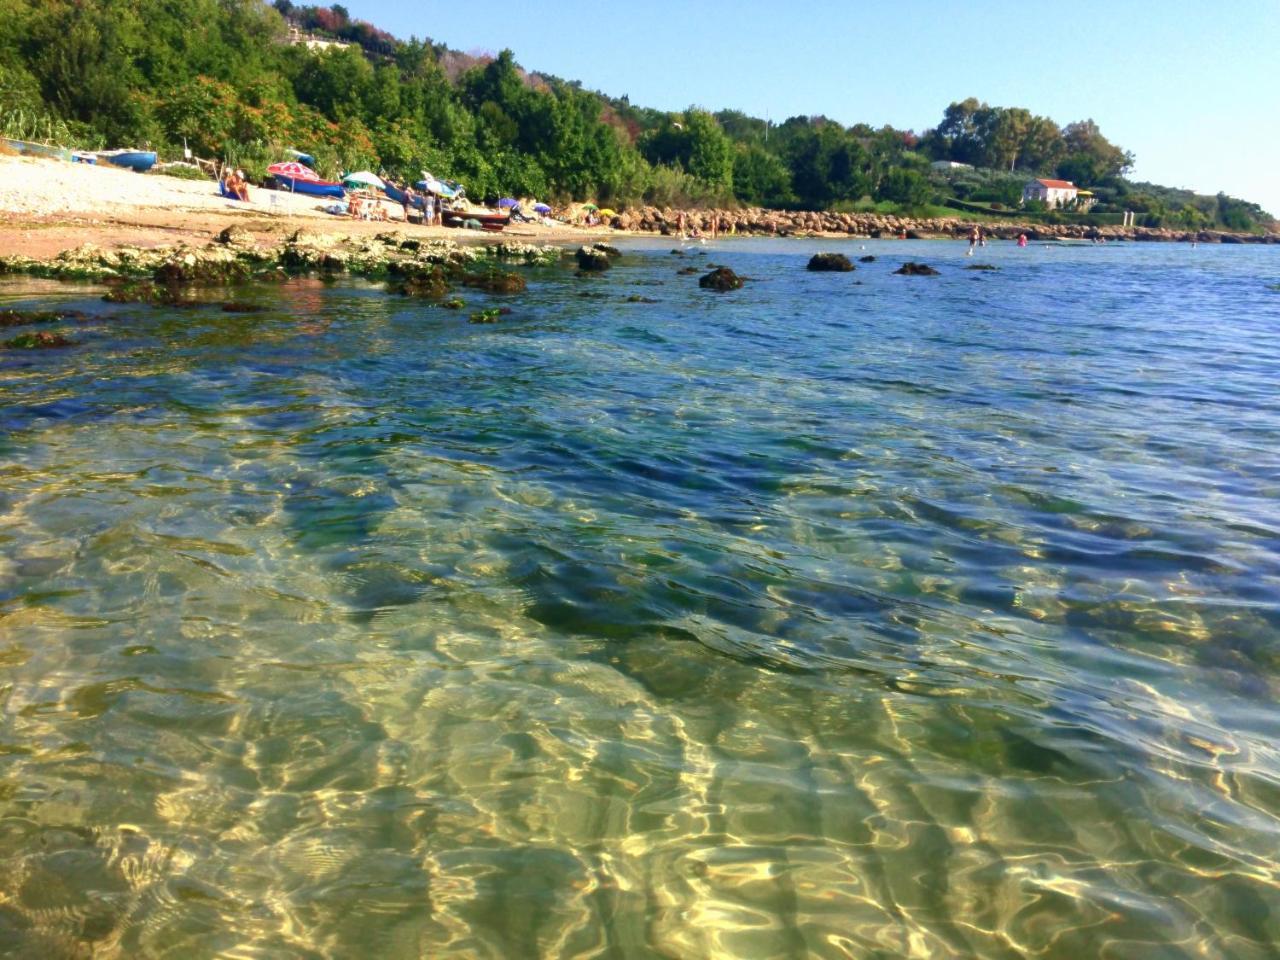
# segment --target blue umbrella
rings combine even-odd
[[[548,214],[553,210],[550,206],[544,203],[539,203],[534,206],[535,212],[542,214]]]
[[[510,208],[518,205],[518,200],[511,198],[503,198],[498,201],[498,208]]]

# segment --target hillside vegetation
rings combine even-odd
[[[994,107],[970,98],[947,106],[937,127],[925,132],[840,124],[820,116],[797,116],[775,125],[736,111],[665,113],[584,89],[578,83],[520,69],[509,50],[494,57],[469,57],[430,40],[400,40],[372,25],[353,20],[342,6],[317,7],[259,0],[0,0],[0,133],[82,147],[149,145],[172,157],[188,146],[199,156],[224,159],[257,178],[291,146],[313,154],[322,175],[366,167],[413,180],[423,168],[465,182],[472,196],[518,195],[623,205],[724,206],[747,204],[779,208],[923,210],[940,204],[994,212],[1016,208],[1029,175],[1057,176],[1091,188],[1098,199],[1096,218],[1134,209],[1144,225],[1258,230],[1271,219],[1256,205],[1223,195],[1209,197],[1125,180],[1133,155],[1108,140],[1090,119],[1060,125],[1019,107]],[[287,42],[290,26],[350,44],[317,52]],[[929,167],[935,159],[971,164],[973,168],[938,173]]]

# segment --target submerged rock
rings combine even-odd
[[[734,271],[727,267],[719,267],[699,279],[699,286],[704,289],[710,289],[719,292],[724,292],[741,288],[744,284],[744,279],[738,276]]]
[[[992,271],[999,270],[997,266],[990,264],[972,264],[967,266],[963,269],[974,271]]]
[[[876,261],[876,257],[873,255],[865,255],[859,258],[859,262],[864,263],[871,263]]]
[[[404,296],[409,296],[435,299],[447,295],[450,291],[449,283],[443,269],[439,265],[434,265],[429,269],[419,270],[403,278],[399,283],[394,286],[394,291]]]
[[[652,298],[647,297],[635,294],[634,294],[627,297],[625,302],[631,303],[652,304],[659,302]]]
[[[228,313],[246,314],[264,312],[267,308],[261,305],[237,301],[232,301],[221,304],[221,311]]]
[[[813,255],[807,266],[808,271],[835,272],[847,272],[852,271],[856,268],[844,254],[828,252],[820,252]]]
[[[51,310],[22,310],[8,309],[0,311],[0,328],[36,324],[59,322],[68,320],[83,321],[88,319],[87,315],[80,311],[70,310],[65,311]]]
[[[526,290],[527,284],[524,278],[518,274],[495,270],[491,270],[483,274],[471,274],[464,278],[463,282],[465,286],[484,290],[495,293],[518,293]]]
[[[4,342],[4,346],[11,349],[49,349],[73,346],[75,342],[58,333],[52,333],[45,330],[22,334]]]
[[[914,262],[906,262],[898,270],[894,271],[895,274],[902,275],[931,276],[940,275],[937,270],[926,264]]]

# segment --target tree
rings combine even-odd
[[[1091,118],[1068,125],[1062,130],[1066,157],[1058,164],[1058,175],[1079,184],[1088,185],[1119,177],[1133,165],[1133,155],[1110,142],[1102,135],[1098,126]]]
[[[791,174],[783,159],[754,143],[749,145],[739,144],[734,157],[733,186],[737,197],[749,204],[765,206],[783,206],[795,200],[791,186]]]
[[[931,195],[931,190],[927,179],[921,174],[913,170],[898,168],[888,173],[881,184],[879,192],[880,198],[901,204],[908,207],[919,207],[927,203]]]

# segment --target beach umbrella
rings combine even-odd
[[[542,214],[547,214],[551,213],[552,209],[550,206],[544,203],[538,203],[533,208],[535,212]]]
[[[616,211],[606,208],[598,211],[601,217],[606,217],[610,218],[618,216],[617,215]]]
[[[344,185],[371,187],[377,189],[386,190],[386,184],[381,178],[369,171],[358,171],[360,172],[348,173],[343,178]]]
[[[599,209],[596,205],[588,203],[582,205],[582,209],[590,211],[598,211]]]
[[[315,162],[314,158],[309,154],[293,149],[286,148],[284,152],[290,155],[297,161],[308,166],[314,166]]]
[[[511,198],[503,198],[498,201],[497,207],[502,208],[508,208],[518,206],[518,200]]]
[[[308,167],[298,162],[283,162],[270,165],[267,169],[268,173],[300,180],[317,181],[321,179],[315,172]]]

